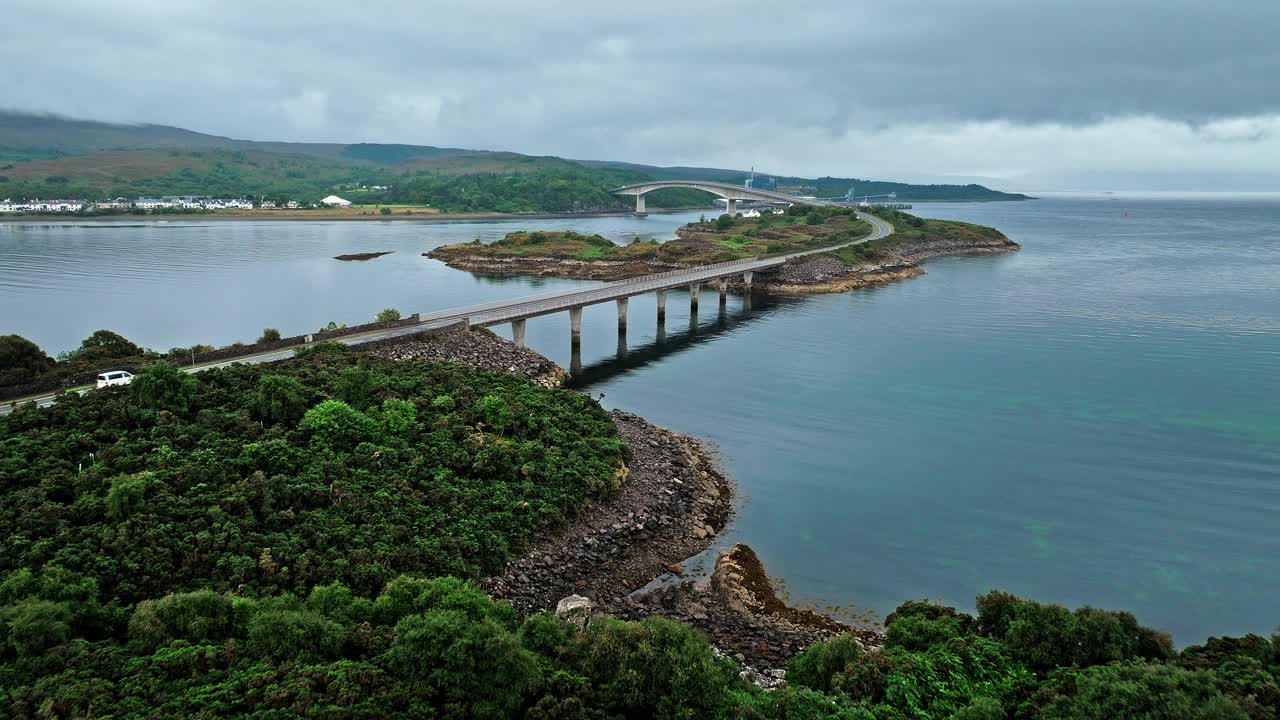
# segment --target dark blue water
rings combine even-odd
[[[716,442],[727,470],[741,486],[742,506],[725,542],[748,541],[797,599],[887,611],[906,598],[927,597],[969,607],[974,596],[995,586],[1045,600],[1133,610],[1144,623],[1170,629],[1182,643],[1217,634],[1271,631],[1280,620],[1272,598],[1280,593],[1280,378],[1280,198],[1094,196],[987,205],[917,205],[916,213],[994,224],[1025,246],[1019,254],[934,260],[922,278],[844,295],[729,302],[722,313],[707,293],[693,322],[684,296],[672,293],[660,333],[652,297],[632,299],[629,335],[619,340],[612,304],[586,309],[581,378],[604,402]],[[578,283],[571,281],[483,280],[417,256],[442,242],[499,236],[513,226],[334,223],[175,223],[169,227],[0,226],[0,331],[28,335],[52,350],[66,349],[97,327],[113,327],[152,347],[251,339],[266,324],[294,333],[334,320],[357,322],[384,306],[429,310]],[[546,228],[570,226],[615,237],[666,236],[685,216],[521,223]],[[565,366],[571,364],[566,316],[531,320],[529,344]],[[330,255],[363,250],[397,250],[370,263],[338,263]]]

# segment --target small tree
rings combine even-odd
[[[185,414],[195,396],[197,381],[194,376],[169,363],[156,363],[145,368],[134,378],[129,386],[131,402],[138,407],[148,410],[165,410],[178,414]]]
[[[134,357],[143,354],[143,349],[117,333],[107,330],[97,330],[83,341],[79,350],[79,354],[96,359],[108,359]]]
[[[382,207],[379,211],[381,215],[392,215],[392,209],[388,207]]]
[[[377,322],[386,322],[397,321],[401,319],[401,314],[399,310],[394,308],[385,308],[377,314],[375,318]]]
[[[279,330],[275,328],[268,327],[263,330],[262,334],[257,341],[259,343],[274,342],[281,340],[281,334]]]
[[[255,416],[264,423],[292,425],[298,421],[306,411],[308,402],[306,389],[296,378],[278,375],[264,375],[258,381],[252,409]]]
[[[56,363],[32,341],[17,335],[0,336],[0,385],[14,384],[29,381],[53,369]]]

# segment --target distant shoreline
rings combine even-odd
[[[39,215],[0,215],[0,223],[49,222],[79,223],[86,222],[152,222],[163,221],[208,222],[296,221],[309,222],[334,221],[343,222],[444,222],[570,219],[605,217],[623,217],[635,214],[630,210],[562,213],[552,212],[509,213],[490,212],[480,213],[465,213],[334,215],[313,214],[308,211],[283,210],[274,212],[197,214],[121,215],[81,216],[54,213]],[[1017,202],[1040,199],[1035,197],[995,199],[925,200],[913,202],[942,203],[968,203]],[[677,208],[654,208],[646,212],[651,215],[701,211],[723,211],[719,206],[694,206]]]
[[[306,212],[281,211],[277,214],[184,214],[79,216],[59,214],[0,216],[0,223],[47,222],[75,223],[94,222],[156,222],[160,221],[205,222],[299,221],[304,222],[336,221],[341,222],[440,222],[541,219],[570,219],[604,217],[621,217],[635,214],[631,211],[612,211],[560,213],[454,213],[383,215],[313,215]],[[670,214],[720,209],[708,206],[654,209],[646,214]]]

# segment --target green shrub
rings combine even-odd
[[[194,376],[169,363],[156,363],[146,367],[134,377],[129,386],[129,393],[132,404],[136,407],[150,411],[166,411],[179,415],[185,415],[188,411],[196,393],[197,381]]]
[[[887,646],[915,652],[922,652],[936,645],[945,643],[964,634],[961,623],[956,617],[944,616],[931,619],[923,615],[910,615],[901,617],[887,627]]]
[[[954,608],[926,600],[910,600],[901,604],[884,619],[886,627],[890,626],[900,619],[909,616],[917,616],[932,620],[943,618],[954,618],[959,624],[964,635],[971,632],[975,622],[973,617],[967,614],[959,612]]]
[[[318,585],[312,589],[305,603],[306,609],[344,625],[350,625],[365,622],[371,617],[373,603],[367,599],[355,597],[351,590],[338,581],[327,585]]]
[[[335,397],[357,409],[366,409],[375,403],[374,395],[377,388],[385,384],[385,378],[365,367],[355,366],[343,369],[339,375],[335,388]]]
[[[394,308],[386,308],[377,313],[375,319],[376,323],[397,321],[401,319],[401,314],[399,310]]]
[[[789,683],[823,692],[830,692],[833,688],[838,676],[858,660],[862,653],[858,639],[853,634],[846,634],[827,641],[813,644],[791,660],[788,669],[788,679]]]
[[[172,594],[156,600],[143,601],[137,604],[128,624],[128,635],[131,642],[149,652],[180,639],[195,644],[219,644],[233,635],[237,623],[232,600],[228,595],[207,590],[200,590],[186,593]]]
[[[281,340],[282,338],[281,332],[276,328],[266,327],[263,331],[257,341],[258,343],[277,342]]]
[[[386,655],[388,666],[428,688],[433,696],[443,702],[465,708],[469,717],[484,718],[510,718],[541,686],[542,676],[536,659],[506,627],[491,618],[473,620],[460,610],[442,609],[404,618],[395,626],[395,638]]]
[[[519,637],[523,646],[533,652],[549,658],[557,658],[571,646],[575,636],[575,628],[550,612],[540,612],[529,616],[519,628]]]
[[[578,636],[574,645],[565,655],[569,667],[591,680],[607,712],[635,718],[651,717],[660,719],[714,717],[725,709],[726,693],[733,678],[733,668],[729,663],[714,656],[706,640],[687,626],[663,619],[648,619],[638,623],[626,623],[611,619],[595,620]]]
[[[310,433],[313,438],[324,446],[337,450],[350,450],[360,443],[373,440],[377,437],[378,429],[376,421],[340,400],[327,400],[307,411],[302,420],[302,428]]]
[[[71,635],[72,612],[68,604],[52,602],[47,600],[25,600],[14,605],[0,608],[0,626],[5,627],[8,644],[19,656],[32,656],[40,654],[46,650],[66,643]]]
[[[153,476],[149,471],[133,475],[119,476],[111,479],[107,496],[107,507],[112,518],[118,522],[125,520],[142,508],[147,487]]]
[[[1074,686],[1043,709],[1040,717],[1044,720],[1113,720],[1129,718],[1145,720],[1247,720],[1248,714],[1218,690],[1211,673],[1190,671],[1170,666],[1131,664],[1093,667],[1077,672],[1074,677]]]
[[[278,661],[293,660],[304,662],[315,662],[336,657],[344,632],[342,626],[318,613],[302,610],[268,609],[255,614],[249,622],[247,648],[252,655]]]
[[[389,437],[405,436],[416,424],[416,407],[412,402],[394,399],[388,399],[383,401],[380,409],[379,416],[383,435]]]
[[[1033,681],[1033,676],[1024,666],[1008,656],[997,642],[981,637],[969,636],[935,646],[925,653],[913,653],[891,649],[895,664],[887,679],[885,702],[902,712],[906,717],[922,720],[950,717],[976,697],[986,697],[1002,702],[1013,698],[1019,690]]]
[[[978,626],[980,632],[1003,642],[1013,656],[1037,671],[1046,672],[1056,667],[1076,665],[1084,667],[1130,659],[1167,659],[1173,656],[1172,642],[1167,633],[1140,626],[1132,614],[1085,607],[1072,611],[1062,606],[1025,600],[1001,591],[994,591],[977,599],[979,613]]]
[[[255,417],[267,424],[279,424],[291,426],[297,423],[308,409],[308,393],[300,381],[295,378],[281,375],[263,375],[257,382],[256,392],[252,405],[252,410]]]

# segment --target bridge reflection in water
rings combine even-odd
[[[721,306],[716,310],[690,313],[687,317],[658,324],[651,341],[630,346],[625,329],[617,333],[617,348],[613,357],[607,357],[584,366],[581,361],[580,345],[571,345],[570,366],[571,377],[566,387],[582,389],[633,371],[746,328],[767,316],[770,311],[784,305],[803,302],[803,298],[780,298],[760,295],[742,297],[740,302],[733,307]]]

